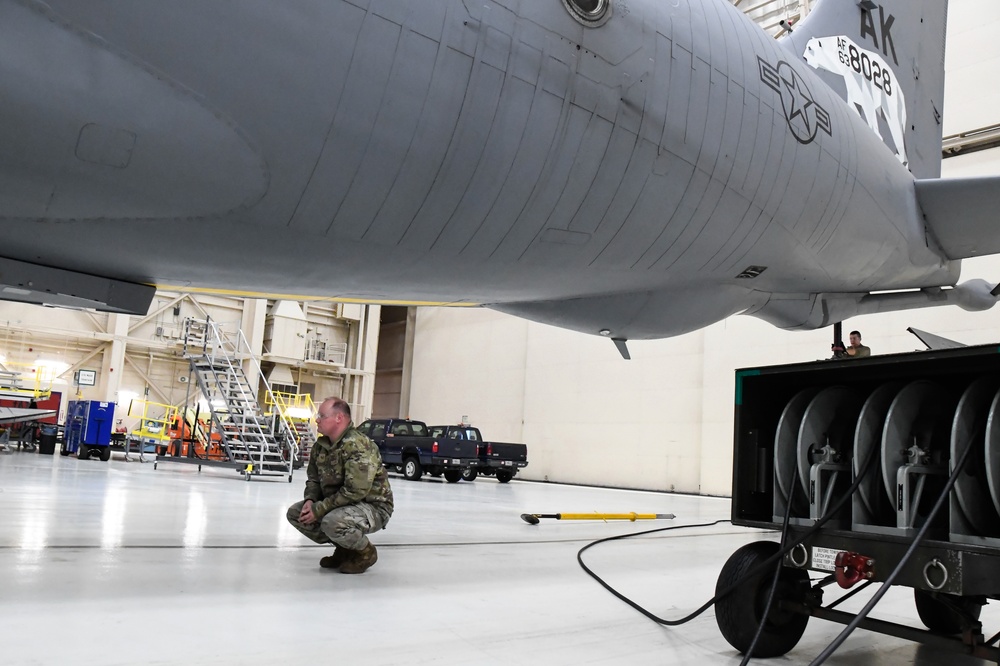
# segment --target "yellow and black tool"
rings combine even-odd
[[[604,521],[617,520],[626,520],[634,522],[640,520],[675,519],[675,514],[631,513],[595,513],[567,513],[545,514],[521,514],[521,519],[530,524],[535,525],[539,524],[540,519],[571,520],[600,520]]]

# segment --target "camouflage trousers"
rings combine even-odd
[[[390,517],[387,513],[371,504],[364,502],[335,508],[325,515],[319,522],[308,525],[300,523],[298,519],[305,500],[293,504],[287,509],[286,517],[290,524],[312,541],[322,544],[331,543],[349,550],[362,550],[368,546],[369,541],[366,535],[379,531],[384,527]]]

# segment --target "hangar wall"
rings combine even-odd
[[[733,317],[701,331],[667,340],[629,343],[632,361],[623,361],[609,340],[564,331],[484,310],[420,309],[417,316],[410,415],[431,422],[456,422],[464,416],[480,427],[488,439],[525,442],[529,447],[529,465],[521,476],[528,479],[721,495],[730,493],[732,468],[733,371],[737,368],[828,358],[832,331],[784,332],[751,317]],[[1000,123],[1000,4],[993,0],[950,0],[944,128],[945,136]],[[911,326],[971,344],[1000,342],[1000,305],[986,313],[970,313],[951,307],[859,317],[844,322],[844,334],[858,328],[875,353],[892,353],[924,348],[906,329]],[[1000,174],[1000,148],[945,159],[944,177]],[[966,261],[961,280],[977,278],[1000,282],[1000,256]]]

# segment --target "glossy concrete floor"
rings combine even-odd
[[[738,664],[740,658],[719,633],[711,610],[679,628],[660,627],[610,595],[579,568],[577,550],[592,540],[666,524],[545,521],[534,527],[519,519],[521,513],[634,511],[677,514],[671,524],[694,524],[729,518],[730,503],[725,499],[576,487],[515,481],[505,486],[484,477],[472,483],[412,482],[392,477],[397,510],[387,529],[374,537],[381,559],[363,576],[350,576],[320,569],[316,562],[330,550],[311,545],[284,522],[285,507],[301,497],[304,474],[289,483],[277,478],[244,481],[233,472],[177,465],[125,462],[119,453],[109,462],[25,453],[0,454],[0,663],[5,664],[469,664]],[[720,567],[734,550],[747,542],[775,536],[723,524],[710,528],[682,530],[597,545],[584,555],[587,563],[613,585],[661,617],[679,618],[712,596]],[[980,661],[857,630],[827,664],[976,664]],[[840,626],[813,619],[799,645],[785,657],[756,663],[806,664],[838,634]],[[909,590],[892,590],[875,611],[880,618],[916,624]],[[983,612],[987,634],[994,632],[1000,617],[990,605]]]

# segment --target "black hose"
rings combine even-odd
[[[749,647],[745,652],[739,666],[747,666],[753,654],[763,630],[775,596],[784,562],[779,560],[776,567],[766,603],[752,641]],[[792,501],[790,492],[782,524],[781,536],[779,544],[779,551],[783,548],[787,540]],[[790,477],[788,487],[792,488],[795,481],[796,468],[790,469]]]
[[[789,544],[781,548],[773,555],[749,570],[742,579],[724,589],[691,613],[677,620],[668,620],[657,616],[617,591],[586,566],[581,555],[590,548],[601,543],[670,530],[692,527],[705,527],[732,521],[720,520],[710,523],[674,526],[602,538],[584,546],[577,554],[577,560],[583,570],[613,595],[654,622],[666,626],[679,626],[693,619],[776,562],[781,560],[787,553],[813,535],[835,516],[846,501],[850,499],[857,490],[861,482],[870,471],[877,458],[874,454],[876,449],[872,447],[869,452],[861,471],[844,494],[829,511],[801,535]],[[791,505],[791,496],[787,500]]]

